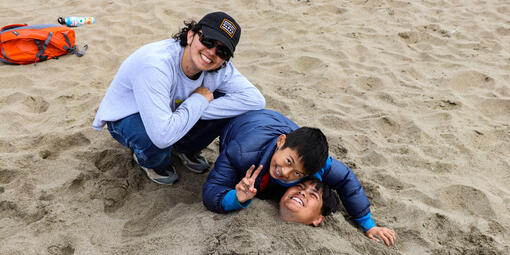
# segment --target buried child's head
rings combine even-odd
[[[294,186],[290,187],[282,197],[279,204],[280,208],[280,215],[283,220],[289,222],[295,222],[317,226],[324,221],[324,217],[336,211],[339,205],[339,199],[336,193],[318,179],[311,177],[307,177],[302,179],[299,183]]]

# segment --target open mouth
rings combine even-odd
[[[275,167],[274,174],[277,178],[281,178],[282,176],[281,175],[278,167]]]
[[[209,64],[212,63],[212,60],[204,55],[205,54],[200,54],[201,57],[203,61],[204,61]]]
[[[290,199],[294,201],[300,205],[300,206],[304,206],[304,203],[301,198],[300,198],[296,196],[292,196]]]

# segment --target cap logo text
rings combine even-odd
[[[236,27],[232,22],[226,19],[224,19],[221,24],[220,27],[223,31],[224,30],[232,39],[235,33],[237,28]]]

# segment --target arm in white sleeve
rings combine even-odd
[[[230,67],[229,73],[225,74],[225,78],[222,84],[216,90],[225,94],[226,95],[213,100],[201,116],[202,119],[217,119],[233,117],[240,115],[250,110],[257,110],[265,108],[265,99],[259,90],[231,65]],[[207,83],[203,85],[207,87]]]
[[[186,134],[194,125],[198,120],[208,105],[208,101],[204,96],[195,93],[188,97],[173,113],[170,107],[172,98],[170,94],[171,87],[176,85],[171,83],[174,79],[157,68],[153,67],[144,67],[133,79],[133,90],[141,118],[147,133],[152,142],[159,148],[167,148],[176,142]]]

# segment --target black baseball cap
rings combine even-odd
[[[216,40],[222,43],[230,50],[233,56],[235,48],[239,41],[241,33],[241,28],[237,22],[233,18],[227,14],[223,12],[214,12],[206,15],[198,22],[198,25],[202,25],[202,32],[205,37],[211,39]]]

